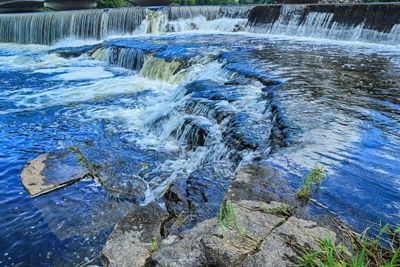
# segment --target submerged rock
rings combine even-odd
[[[33,197],[35,197],[69,185],[83,178],[89,174],[89,170],[85,167],[77,162],[75,153],[68,151],[62,151],[55,153],[47,153],[39,156],[28,163],[21,172],[21,182],[27,192]]]

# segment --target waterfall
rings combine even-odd
[[[114,46],[110,48],[109,47],[106,61],[109,64],[128,69],[133,70],[139,71],[143,66],[145,59],[145,54],[143,50],[135,48],[131,48]],[[99,59],[104,60],[105,59]]]
[[[139,8],[135,9],[88,10],[78,11],[50,12],[37,13],[4,15],[0,15],[0,42],[10,42],[26,44],[49,44],[66,37],[75,37],[85,39],[102,39],[112,33],[133,33],[139,26],[145,18],[145,10]]]
[[[0,42],[10,42],[26,44],[51,44],[58,40],[68,37],[74,37],[84,39],[104,39],[111,35],[122,35],[139,33],[156,34],[166,32],[178,32],[192,30],[213,30],[233,32],[246,30],[251,33],[321,38],[337,40],[356,41],[395,45],[400,44],[400,4],[389,3],[381,4],[335,5],[271,5],[253,6],[249,5],[239,6],[183,6],[163,7],[158,9],[138,8],[104,9],[92,10],[19,14],[6,14],[0,15]]]
[[[180,62],[176,61],[169,62],[161,58],[158,58],[153,56],[149,56],[146,60],[140,72],[140,75],[147,78],[155,80],[160,80],[167,81],[173,83],[177,83],[184,80],[183,73],[179,73],[182,67],[182,65]]]
[[[220,6],[174,6],[169,8],[169,12],[168,16],[169,20],[175,20],[192,18],[201,16],[206,18],[207,20],[211,20],[219,18],[221,10]]]
[[[142,23],[145,18],[146,9],[138,8],[123,8],[119,9],[111,9],[109,13],[108,20],[108,33],[113,34],[130,34],[134,32]]]
[[[156,10],[152,10],[148,9],[149,10],[146,10],[145,31],[146,34],[158,34],[163,31],[166,26],[168,19],[167,13],[165,9]]]
[[[385,44],[390,45],[398,45],[400,42],[400,4],[373,4],[369,5],[286,5],[269,7],[265,6],[256,6],[249,12],[248,31],[255,33],[292,36],[321,38],[337,40],[356,41]]]

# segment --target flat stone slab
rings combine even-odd
[[[55,153],[47,153],[39,156],[28,163],[21,172],[21,181],[26,191],[33,197],[38,196],[69,185],[83,178],[89,174],[89,170],[77,162],[75,154],[70,151],[63,151]]]

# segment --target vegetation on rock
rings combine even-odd
[[[149,253],[152,254],[158,251],[159,249],[159,247],[158,242],[156,238],[153,238],[150,243]]]
[[[323,167],[316,165],[313,169],[308,172],[307,174],[303,179],[301,187],[299,191],[296,195],[298,199],[305,201],[310,199],[312,194],[316,189],[319,185],[323,178]]]
[[[331,267],[342,266],[350,266],[355,267],[372,266],[391,267],[400,266],[400,225],[394,229],[387,224],[380,226],[374,238],[367,237],[367,232],[371,230],[370,226],[360,234],[354,232],[347,228],[343,230],[351,242],[351,250],[342,244],[338,245],[328,239],[317,239],[319,246],[317,250],[313,250],[304,246],[302,246],[295,242],[288,242],[290,246],[294,248],[299,256],[298,266],[327,266]]]

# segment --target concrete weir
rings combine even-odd
[[[391,45],[397,45],[400,41],[400,3],[379,3],[377,4],[319,4],[297,5],[265,5],[225,6],[183,6],[161,7],[157,9],[137,8],[107,9],[73,11],[69,12],[16,14],[10,15],[5,14],[0,16],[0,42],[11,42],[27,44],[51,44],[61,39],[68,37],[104,39],[113,34],[132,34],[142,29],[143,23],[149,24],[160,32],[167,32],[183,30],[175,27],[170,27],[169,22],[202,17],[207,21],[225,18],[243,19],[246,25],[240,25],[234,30],[263,34],[285,35],[305,37],[324,38],[337,40],[358,41]]]

